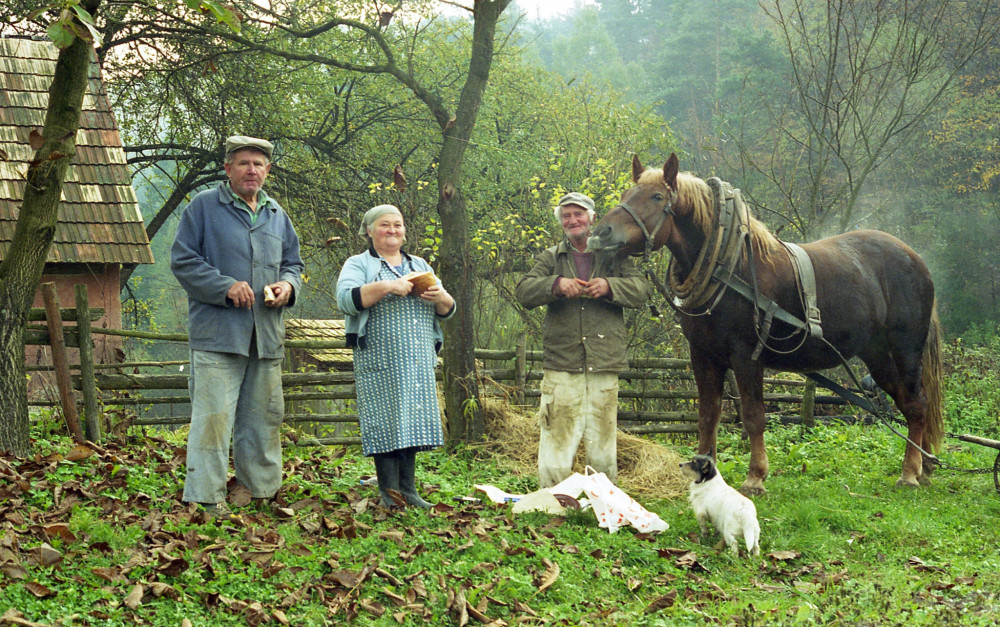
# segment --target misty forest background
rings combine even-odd
[[[563,192],[577,189],[594,197],[602,216],[628,187],[631,154],[654,166],[676,151],[684,168],[704,177],[718,175],[741,189],[753,212],[784,240],[802,242],[860,227],[886,230],[912,245],[932,268],[945,337],[977,343],[996,337],[998,312],[1000,123],[1000,42],[995,31],[1000,9],[995,2],[929,2],[598,0],[555,20],[533,21],[512,6],[502,17],[487,91],[465,159],[463,193],[472,227],[477,347],[508,348],[523,330],[536,339],[542,313],[521,311],[513,302],[513,288],[535,253],[555,242],[560,232],[550,209]],[[242,32],[254,46],[220,41],[172,20],[169,29],[153,9],[141,16],[109,4],[103,14],[109,25],[99,53],[157,262],[137,269],[123,288],[127,327],[165,332],[184,331],[187,301],[168,268],[169,250],[181,212],[195,192],[224,179],[220,152],[225,137],[236,133],[269,138],[278,146],[267,190],[290,212],[302,240],[308,276],[292,317],[339,318],[334,301],[335,279],[344,260],[366,246],[356,232],[362,212],[379,203],[394,203],[406,214],[410,251],[435,263],[440,244],[452,227],[438,217],[436,176],[441,133],[430,113],[391,77],[311,61],[310,55],[353,59],[360,67],[375,56],[347,29],[319,34],[293,31],[297,19],[322,6],[377,22],[374,12],[400,3],[286,0],[275,4],[290,26],[285,31],[245,17]],[[469,54],[468,16],[440,10],[445,3],[409,2],[383,25],[383,35],[406,54],[405,62],[447,98],[458,99]],[[660,321],[645,311],[630,313],[633,350],[679,356],[686,350],[667,307]],[[141,343],[131,346],[130,360],[185,358],[183,345]],[[268,50],[301,52],[298,61]],[[654,258],[663,276],[666,254]],[[392,178],[397,163],[407,183]]]

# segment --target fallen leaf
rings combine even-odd
[[[57,524],[46,525],[43,529],[47,537],[52,538],[57,537],[66,542],[71,543],[77,541],[77,537],[72,532],[66,524],[57,523]]]
[[[932,566],[925,563],[920,557],[913,556],[908,559],[907,564],[909,566],[920,572],[945,572],[945,568],[938,566]]]
[[[151,590],[156,597],[166,596],[168,598],[176,600],[180,598],[178,591],[170,585],[160,582],[154,582],[150,584]]]
[[[778,561],[786,561],[795,559],[799,557],[800,553],[796,551],[786,550],[781,551],[775,551],[768,553],[768,557]]]
[[[560,568],[558,564],[545,559],[544,561],[547,566],[546,571],[543,573],[539,587],[538,592],[542,592],[554,584],[560,573]]]
[[[382,617],[385,613],[385,607],[378,603],[378,602],[367,599],[361,599],[358,604],[366,611],[376,617]]]
[[[6,576],[12,579],[19,580],[27,579],[28,574],[24,567],[19,563],[11,562],[0,565],[0,571]]]
[[[124,598],[123,603],[129,608],[133,610],[137,609],[141,605],[144,592],[144,588],[142,584],[136,583],[129,594]]]
[[[264,567],[272,561],[274,556],[274,551],[248,551],[243,554],[243,558],[245,562],[256,564],[261,567]]]
[[[676,559],[675,565],[681,568],[686,568],[693,571],[699,570],[705,572],[711,572],[707,568],[698,561],[696,552],[689,552]]]
[[[108,568],[98,567],[91,569],[91,572],[101,578],[110,583],[122,583],[127,582],[127,578],[123,575],[117,567],[110,567]]]
[[[673,590],[657,598],[644,609],[644,613],[650,614],[669,607],[673,606],[676,601],[677,594],[677,590]]]
[[[189,563],[184,558],[173,558],[171,559],[165,559],[161,565],[156,568],[156,570],[168,576],[175,577],[186,571],[189,567]],[[161,555],[161,560],[164,559]]]
[[[463,627],[468,624],[469,617],[467,609],[468,605],[464,593],[461,589],[455,590],[449,589],[447,593],[447,607],[452,617],[454,623],[459,627]]]
[[[44,585],[34,581],[24,583],[25,588],[34,595],[39,598],[47,598],[55,596],[56,593]]]
[[[25,619],[23,614],[13,608],[9,608],[0,618],[0,624],[6,624],[15,625],[19,627],[50,627],[42,623],[33,622]]]
[[[42,566],[51,566],[62,562],[62,554],[47,543],[42,543],[40,546],[29,551],[29,558],[36,564]]]
[[[244,507],[250,504],[252,495],[249,489],[241,485],[237,484],[230,492],[227,500],[233,507]]]

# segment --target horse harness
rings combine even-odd
[[[671,195],[660,214],[654,227],[651,231],[647,229],[644,222],[638,215],[634,208],[625,201],[620,202],[615,208],[622,208],[630,215],[639,227],[643,234],[645,242],[645,249],[643,253],[643,261],[648,260],[653,245],[654,237],[665,221],[667,217],[674,217],[673,200],[676,190]]]
[[[692,270],[683,281],[672,258],[668,268],[669,288],[664,287],[655,274],[647,269],[646,274],[671,306],[680,313],[689,316],[710,315],[729,288],[756,304],[755,313],[758,341],[752,359],[758,359],[768,340],[772,323],[775,318],[793,327],[792,336],[806,330],[805,338],[822,338],[821,318],[816,299],[816,286],[814,270],[808,254],[798,245],[781,242],[788,252],[806,317],[804,322],[758,291],[752,256],[753,252],[749,227],[749,213],[738,189],[716,177],[705,180],[712,192],[714,206],[712,232],[702,248]],[[668,216],[674,217],[672,199],[667,204],[653,230],[649,232],[636,212],[624,202],[620,204],[632,217],[642,230],[646,240],[644,259],[648,258],[654,236]],[[735,271],[744,246],[749,253],[752,285],[737,275]]]

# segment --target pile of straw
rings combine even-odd
[[[668,448],[644,438],[619,431],[617,436],[618,466],[618,485],[627,493],[633,496],[661,499],[675,499],[686,495],[688,482],[681,476],[678,465],[684,460]],[[499,458],[506,460],[512,472],[519,475],[536,475],[539,436],[538,423],[533,411],[515,407],[502,400],[484,396],[482,404],[487,435],[486,448]],[[584,472],[583,450],[582,445],[574,465],[575,472]]]

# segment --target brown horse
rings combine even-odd
[[[588,245],[600,254],[633,254],[666,246],[672,254],[668,280],[677,293],[699,282],[713,289],[711,298],[692,310],[680,305],[680,323],[688,344],[699,396],[699,454],[715,455],[724,379],[727,370],[733,369],[740,396],[743,424],[752,447],[748,476],[741,489],[748,493],[763,493],[769,466],[763,436],[766,421],[763,394],[764,369],[809,372],[840,366],[843,359],[858,356],[867,366],[873,379],[894,401],[908,423],[908,438],[898,485],[916,486],[927,481],[920,449],[938,450],[943,432],[940,389],[940,343],[933,284],[927,267],[911,248],[893,236],[876,230],[855,231],[802,245],[813,265],[822,336],[810,335],[808,329],[775,317],[770,328],[760,322],[767,317],[764,311],[734,289],[695,276],[703,266],[703,249],[719,241],[716,197],[706,181],[678,170],[678,159],[673,153],[662,168],[644,170],[637,157],[632,160],[634,186],[623,194],[621,203],[597,224]],[[799,320],[807,320],[798,276],[787,248],[739,203],[737,210],[744,215],[740,229],[748,234],[731,258],[730,272],[752,288],[757,304],[770,300]]]

